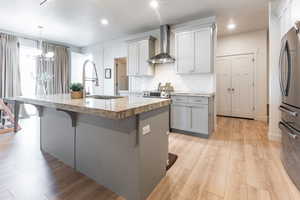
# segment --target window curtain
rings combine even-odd
[[[1,83],[0,90],[0,98],[9,97],[20,96],[21,94],[20,76],[19,61],[19,46],[17,37],[10,35],[2,33],[0,33],[0,85]]]
[[[18,37],[3,33],[0,33],[0,98],[9,97],[22,96],[21,89],[20,73],[19,58],[19,46]],[[22,105],[20,112],[21,117],[28,117],[28,116],[23,106]]]
[[[59,46],[49,43],[43,42],[42,47],[44,53],[49,52],[54,52],[54,59],[38,59],[36,67],[36,74],[39,80],[44,80],[42,81],[37,81],[36,90],[36,95],[51,94],[69,93],[70,75],[70,58],[69,51],[67,47]],[[45,92],[41,90],[40,87],[44,87]]]

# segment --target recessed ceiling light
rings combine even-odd
[[[236,28],[236,24],[230,23],[232,24],[228,24],[227,27],[229,30],[232,30]]]
[[[150,6],[154,9],[157,9],[159,5],[158,1],[157,0],[153,0],[150,2]]]
[[[107,19],[101,19],[101,24],[104,25],[108,25],[108,23],[109,23]]]

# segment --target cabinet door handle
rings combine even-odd
[[[198,102],[201,103],[203,101],[201,100],[194,100],[194,102]]]

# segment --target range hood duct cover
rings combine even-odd
[[[160,27],[160,54],[157,55],[149,59],[148,62],[151,64],[159,64],[172,63],[176,62],[174,58],[170,56],[169,51],[170,53],[170,29],[169,25],[163,25],[161,26]]]

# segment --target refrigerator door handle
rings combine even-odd
[[[279,128],[283,131],[289,135],[289,137],[293,138],[294,140],[298,139],[298,135],[291,133],[295,130],[292,130],[289,126],[282,122],[279,122]],[[299,131],[298,134],[300,134]],[[285,128],[285,132],[284,130]]]
[[[288,40],[286,43],[286,47],[285,47],[287,55],[287,67],[288,67],[287,71],[288,75],[287,73],[287,79],[285,91],[285,95],[288,96],[290,87],[291,75],[291,67],[292,69],[291,62],[291,55]]]
[[[285,48],[286,41],[285,40],[282,44],[281,51],[280,49],[279,65],[279,79],[280,87],[282,95],[283,96],[284,96],[284,92],[283,77],[283,63]]]
[[[292,116],[297,117],[298,115],[298,113],[289,109],[284,107],[285,106],[280,106],[279,109],[280,110],[283,112],[284,112]]]

